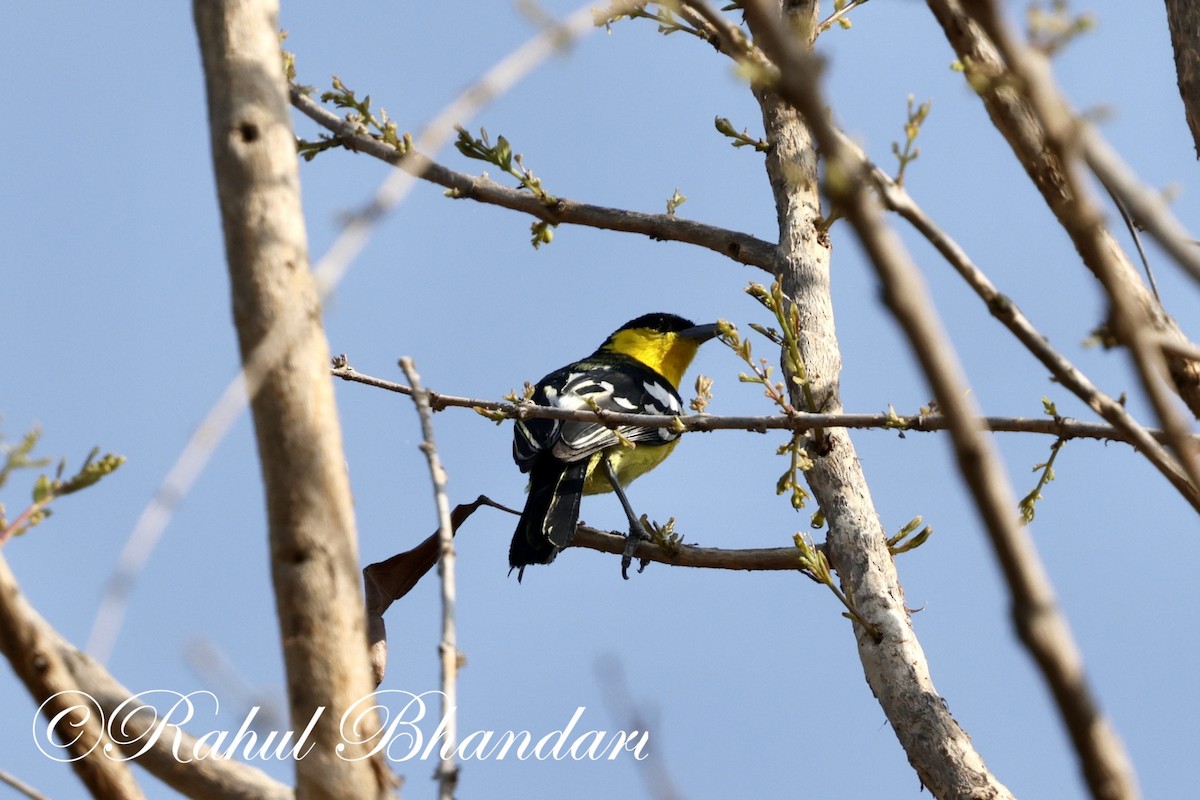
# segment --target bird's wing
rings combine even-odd
[[[616,366],[571,367],[551,374],[538,384],[533,399],[536,404],[572,410],[587,410],[593,405],[600,410],[620,413],[681,414],[681,401],[676,391],[660,376],[638,363]],[[652,445],[673,441],[679,435],[671,429],[620,425],[615,431],[599,423],[533,419],[518,422],[514,438],[514,460],[527,472],[537,455],[547,450],[560,461],[575,462],[620,443],[622,437],[627,441]]]

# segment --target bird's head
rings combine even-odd
[[[611,334],[601,347],[600,351],[614,352],[629,356],[648,366],[666,378],[677,389],[682,378],[701,344],[717,335],[717,324],[696,325],[689,320],[672,314],[662,313],[653,313],[641,316],[626,323]]]

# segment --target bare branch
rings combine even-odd
[[[923,415],[826,413],[822,414],[796,413],[792,415],[760,416],[692,415],[682,417],[557,408],[524,403],[512,403],[454,396],[429,391],[430,405],[435,412],[451,407],[487,410],[489,417],[511,419],[554,419],[566,421],[598,422],[611,427],[627,425],[655,428],[670,428],[684,432],[707,432],[721,430],[741,430],[760,433],[770,430],[811,431],[826,427],[833,428],[894,430],[903,433],[948,430],[949,424],[943,415]],[[1068,418],[1021,418],[990,416],[979,418],[978,423],[987,430],[998,432],[1043,434],[1063,439],[1085,439],[1130,442],[1141,448],[1146,440],[1154,446],[1165,438],[1162,432],[1136,426],[1132,432],[1116,426],[1084,422]],[[331,370],[335,377],[406,395],[412,395],[411,387],[360,373],[344,364]]]
[[[276,362],[274,350],[282,340],[279,336],[271,347],[265,343],[229,383],[193,433],[139,517],[118,558],[118,564],[104,592],[86,648],[102,661],[108,658],[122,623],[132,586],[164,532],[179,502],[188,494],[217,447],[245,407],[247,396],[255,396],[266,367]],[[548,26],[498,63],[444,107],[416,140],[416,147],[434,152],[444,144],[455,123],[464,121],[573,39],[593,30],[590,7],[585,5],[571,15],[563,26]],[[397,170],[384,179],[370,202],[353,217],[313,269],[321,301],[338,285],[353,259],[365,245],[377,220],[403,200],[414,183],[411,175]]]
[[[1135,445],[1140,451],[1199,512],[1200,494],[1176,461],[1161,444],[1164,438],[1161,432],[1151,432],[1134,419],[1120,402],[1103,392],[1038,332],[1011,299],[999,292],[980,268],[975,265],[958,243],[928,217],[903,187],[866,158],[859,147],[839,131],[839,137],[848,154],[859,159],[876,186],[885,206],[903,217],[930,242],[986,304],[991,314],[1001,321],[1042,364],[1047,367],[1058,381],[1124,434],[1123,439]],[[994,431],[1001,429],[989,426]]]
[[[880,210],[865,187],[863,165],[849,154],[829,119],[816,75],[815,58],[789,38],[778,20],[756,2],[746,8],[754,30],[779,66],[781,75],[777,90],[803,113],[826,161],[826,189],[853,226],[883,284],[885,300],[904,331],[948,421],[960,469],[977,506],[1012,596],[1014,621],[1023,642],[1029,648],[1054,695],[1092,790],[1097,796],[1130,798],[1138,796],[1132,767],[1117,734],[1103,714],[1086,681],[1082,659],[1027,530],[1018,522],[1013,493],[993,443],[974,421],[978,416],[948,337],[942,329],[917,268],[908,257],[898,237],[882,223]],[[946,787],[931,788],[940,797]],[[958,796],[962,791],[944,792]]]
[[[50,725],[53,720],[58,733],[65,737],[72,767],[91,795],[99,800],[137,800],[144,797],[127,763],[110,758],[107,754],[113,745],[100,715],[94,713],[91,704],[80,703],[76,692],[78,687],[54,641],[49,637],[25,599],[5,559],[0,554],[0,649]]]
[[[503,186],[485,177],[477,177],[451,170],[416,151],[401,153],[390,145],[359,131],[357,126],[331,112],[293,86],[291,90],[291,102],[301,112],[334,134],[340,144],[348,150],[367,154],[393,165],[410,175],[446,187],[452,197],[469,199],[525,213],[554,224],[573,224],[623,232],[643,234],[657,241],[675,241],[704,247],[744,264],[770,271],[775,246],[750,235],[684,219],[675,215],[644,213],[580,203],[560,197],[552,207],[530,193]]]
[[[994,797],[1009,797],[1006,789],[992,776],[934,688],[926,660],[903,603],[903,592],[854,445],[844,430],[832,429],[806,446],[813,465],[804,474],[829,523],[828,558],[836,568],[845,594],[852,597],[862,624],[855,623],[858,651],[867,679],[922,781],[936,796],[964,796],[979,791]],[[840,350],[834,329],[829,287],[828,235],[820,211],[816,150],[810,133],[790,103],[778,94],[781,73],[755,50],[742,58],[762,110],[768,143],[766,166],[779,217],[780,240],[775,269],[785,295],[791,300],[800,355],[807,378],[806,387],[828,413],[839,413]],[[779,56],[764,36],[765,29],[788,31],[780,36],[808,57],[818,21],[815,1],[782,2],[769,2],[741,4],[756,42],[770,56]],[[798,385],[793,385],[792,406],[804,407]],[[815,84],[818,69],[805,69],[802,80]],[[722,18],[708,11],[704,16],[720,26]],[[689,5],[707,7],[698,0]]]
[[[672,549],[647,541],[642,541],[633,555],[636,559],[645,559],[670,566],[741,571],[803,571],[797,549],[793,547],[734,549],[708,547],[686,544]],[[580,547],[617,555],[622,554],[627,543],[627,538],[621,534],[580,525],[569,547]],[[828,552],[825,546],[818,545],[818,549]]]
[[[1166,10],[1175,59],[1178,86],[1183,103],[1187,123],[1192,135],[1198,159],[1200,156],[1200,7],[1190,0],[1166,0]]]
[[[123,741],[105,740],[127,756],[137,755],[137,764],[184,796],[206,800],[217,797],[233,800],[292,800],[293,794],[290,788],[273,780],[257,769],[229,758],[201,757],[188,761],[181,760],[180,754],[208,754],[208,746],[180,730],[177,737],[154,735],[156,718],[129,713],[131,693],[119,683],[97,662],[78,650],[43,619],[29,604],[20,591],[6,561],[0,555],[0,648],[20,674],[22,664],[37,665],[44,675],[50,675],[55,691],[74,692],[79,699],[90,699],[104,719],[119,725]],[[128,771],[128,763],[102,756],[98,748],[93,756],[120,770]],[[131,794],[93,793],[95,797],[141,797],[135,786]],[[144,752],[145,740],[152,735],[156,738],[153,745]],[[9,650],[9,643],[16,643],[17,650]],[[118,717],[117,709],[125,709]]]
[[[453,753],[457,745],[457,695],[458,651],[456,632],[456,599],[454,531],[446,490],[446,474],[437,452],[428,393],[421,387],[420,378],[411,359],[406,357],[398,362],[412,389],[412,397],[418,411],[423,440],[420,448],[426,457],[432,482],[439,525],[439,573],[441,578],[442,636],[439,644],[442,720],[445,732],[445,742],[439,753],[450,753],[440,759],[436,775],[439,782],[439,800],[453,800],[459,772]]]
[[[1045,155],[1058,165],[1057,180],[1065,195],[1056,210],[1057,218],[1071,236],[1085,263],[1095,272],[1111,302],[1111,323],[1118,339],[1128,347],[1139,378],[1184,472],[1194,487],[1200,487],[1200,449],[1194,443],[1188,423],[1177,410],[1165,381],[1169,371],[1175,379],[1175,387],[1196,415],[1200,417],[1200,396],[1194,396],[1190,390],[1200,391],[1200,363],[1166,355],[1153,342],[1165,332],[1183,337],[1177,330],[1156,330],[1156,317],[1166,314],[1146,291],[1143,282],[1130,276],[1132,267],[1101,222],[1101,215],[1090,198],[1079,173],[1079,142],[1086,139],[1055,85],[1044,56],[1017,41],[1007,29],[995,4],[986,0],[967,0],[971,21],[980,38],[989,37],[999,59],[1000,76],[1009,76],[1014,90],[1032,115],[1035,125],[1044,133]],[[1093,145],[1099,149],[1099,139],[1093,136]],[[1132,279],[1141,295],[1134,295]]]
[[[1195,281],[1200,282],[1200,250],[1195,239],[1175,216],[1161,194],[1143,185],[1133,172],[1093,126],[1084,121],[1077,121],[1079,142],[1083,156],[1089,167],[1104,185],[1126,208],[1138,227],[1149,232],[1172,257]]]
[[[22,781],[4,770],[0,770],[0,781],[10,787],[30,800],[47,800],[47,798],[32,787]]]
[[[1006,78],[1010,64],[1001,54],[996,42],[964,8],[963,0],[926,0],[991,117],[1053,213],[1071,237],[1087,268],[1100,280],[1113,303],[1115,317],[1142,320],[1156,332],[1186,340],[1178,326],[1155,299],[1106,227],[1075,176],[1074,158],[1064,160],[1064,153],[1075,153],[1079,146],[1079,121],[1071,115],[1049,80],[1017,81]],[[1167,364],[1172,380],[1192,413],[1200,418],[1200,363],[1169,356]],[[1135,349],[1135,360],[1145,364],[1147,353],[1130,338],[1135,332],[1115,318],[1122,343]],[[1018,56],[1024,70],[1030,61]],[[1157,390],[1146,388],[1153,400]]]

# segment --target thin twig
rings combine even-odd
[[[429,391],[431,408],[435,411],[451,408],[483,409],[510,419],[553,419],[566,421],[597,422],[610,426],[632,425],[655,428],[670,428],[685,432],[705,432],[721,430],[741,430],[761,433],[771,430],[808,431],[824,427],[835,428],[895,430],[900,433],[942,431],[949,427],[943,415],[851,414],[805,414],[765,416],[690,415],[681,417],[556,408],[525,403],[512,403],[454,396]],[[1161,431],[1137,428],[1145,434],[1134,435],[1115,426],[1080,421],[1068,418],[1019,418],[991,416],[978,419],[981,425],[994,432],[1031,433],[1067,439],[1087,439],[1108,441],[1139,442],[1146,437],[1153,444],[1163,439]],[[331,371],[334,377],[406,395],[413,394],[410,386],[359,373],[350,366],[338,366]]]
[[[126,613],[130,592],[182,500],[186,497],[254,393],[286,343],[286,337],[273,328],[232,379],[189,438],[128,536],[100,601],[85,649],[103,663],[111,654]],[[542,30],[498,63],[445,107],[415,140],[418,147],[425,152],[436,152],[446,143],[456,124],[460,125],[568,43],[593,31],[590,6],[581,6],[558,28]],[[413,178],[400,170],[389,173],[361,211],[351,217],[343,231],[312,269],[322,300],[339,284],[354,257],[362,250],[381,216],[401,202],[413,186]]]
[[[1200,511],[1200,493],[1162,443],[1166,439],[1161,432],[1148,430],[1132,416],[1122,404],[1102,391],[1035,328],[1010,298],[1000,293],[985,274],[954,239],[929,218],[906,190],[869,160],[856,144],[839,131],[839,136],[847,152],[858,158],[877,188],[884,205],[904,218],[929,241],[985,303],[989,309],[1039,361],[1051,371],[1055,379],[1124,434],[1121,438],[1132,444],[1162,473],[1193,507]],[[1177,341],[1172,337],[1164,337],[1162,341]],[[994,431],[1001,429],[989,426]]]
[[[47,798],[30,786],[4,770],[0,770],[0,782],[4,783],[31,800],[47,800]]]
[[[609,654],[597,661],[596,676],[617,726],[635,732],[646,732],[650,725],[643,710],[633,699],[622,660],[619,656]],[[684,796],[678,787],[667,766],[666,759],[660,755],[655,758],[639,759],[637,763],[646,793],[651,800],[684,800]],[[659,741],[659,754],[665,750]]]
[[[1102,283],[1111,305],[1111,321],[1118,339],[1127,346],[1140,380],[1181,467],[1193,486],[1200,487],[1200,451],[1191,436],[1190,426],[1174,405],[1172,394],[1165,382],[1169,367],[1163,352],[1153,342],[1160,334],[1153,330],[1153,318],[1149,309],[1129,295],[1125,274],[1131,267],[1114,253],[1119,252],[1101,221],[1101,215],[1086,190],[1080,171],[1079,148],[1091,140],[1092,150],[1100,151],[1103,143],[1076,119],[1056,87],[1044,56],[1021,43],[1010,33],[995,3],[984,0],[967,0],[965,6],[983,34],[990,37],[1021,96],[1045,133],[1046,144],[1062,167],[1060,179],[1067,195],[1058,217],[1083,257]],[[1118,190],[1115,175],[1100,176],[1105,185]],[[1200,259],[1193,247],[1192,255]]]
[[[851,0],[847,4],[829,16],[818,25],[818,33],[824,32],[854,9],[865,4],[869,0]]]
[[[643,234],[656,241],[674,241],[705,247],[741,263],[769,271],[775,245],[750,235],[686,219],[676,215],[646,213],[582,203],[559,197],[554,205],[548,205],[530,192],[503,186],[484,176],[474,176],[452,170],[429,158],[416,149],[403,154],[386,143],[360,131],[357,126],[327,109],[294,86],[291,91],[291,101],[296,108],[319,125],[330,130],[345,149],[366,154],[399,168],[402,172],[447,188],[453,197],[472,200],[525,213],[554,224],[572,224],[622,232]]]
[[[1076,121],[1080,128],[1076,133],[1083,157],[1089,168],[1101,182],[1121,203],[1129,212],[1134,221],[1151,235],[1188,275],[1200,283],[1200,249],[1196,245],[1196,239],[1174,215],[1160,193],[1143,185],[1133,172],[1093,126],[1085,121]]]
[[[420,448],[427,458],[433,488],[439,525],[439,574],[441,579],[442,637],[439,645],[442,715],[446,743],[439,749],[442,756],[436,773],[439,783],[439,800],[453,800],[459,773],[454,757],[454,751],[457,746],[457,691],[458,649],[456,631],[456,598],[454,533],[446,490],[446,474],[437,452],[428,393],[421,387],[420,378],[411,359],[406,357],[400,359],[399,364],[413,390],[411,394],[419,415],[423,440]]]
[[[1125,204],[1110,186],[1101,182],[1124,222],[1136,249],[1152,293],[1156,300],[1161,303],[1162,299],[1159,293],[1156,280],[1147,255],[1143,246],[1138,226],[1133,219]]]

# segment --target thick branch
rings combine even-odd
[[[858,650],[866,677],[923,784],[937,797],[1010,797],[1006,788],[992,775],[934,687],[926,659],[905,607],[903,590],[855,448],[845,430],[831,430],[808,447],[814,464],[805,474],[829,526],[828,553],[846,595],[852,599],[859,616],[875,634],[856,624]],[[768,84],[756,86],[768,137],[767,169],[779,216],[780,242],[776,269],[784,290],[798,311],[797,333],[809,388],[823,411],[839,412],[840,348],[835,334],[830,293],[828,240],[820,213],[816,148],[810,129],[814,118],[801,119],[796,107],[812,112],[815,106],[798,104],[787,90],[794,82],[816,93],[820,66],[810,50],[817,23],[816,3],[784,1],[782,19],[777,2],[742,3],[755,40],[782,70],[759,73]],[[791,381],[794,406],[806,407],[795,381]],[[827,111],[822,102],[815,113],[825,122]]]
[[[1129,414],[1124,405],[1103,392],[1038,332],[1011,299],[1000,293],[982,271],[970,259],[957,242],[931,220],[904,189],[868,160],[859,148],[846,137],[840,136],[848,154],[858,160],[875,184],[886,207],[909,221],[942,255],[986,304],[990,312],[1009,329],[1042,364],[1047,367],[1058,381],[1124,434],[1123,438],[1136,446],[1142,453],[1199,512],[1200,493],[1162,445],[1165,438],[1162,433],[1147,430]],[[1189,343],[1171,339],[1169,345],[1185,346]],[[990,431],[1002,430],[989,424]]]
[[[819,85],[813,79],[813,57],[787,39],[779,25],[765,15],[756,30],[780,66],[779,91],[805,115],[826,162],[826,189],[854,228],[882,282],[887,303],[905,333],[947,419],[961,471],[976,504],[1011,593],[1015,626],[1038,664],[1056,700],[1093,792],[1106,797],[1136,797],[1137,791],[1130,764],[1121,743],[1088,687],[1080,654],[1029,535],[1017,519],[1011,487],[991,439],[973,422],[978,416],[953,349],[940,323],[919,273],[896,236],[882,222],[881,211],[865,187],[862,164],[854,159],[829,121]],[[947,793],[956,796],[966,793],[963,787]],[[947,787],[932,788],[940,797]]]
[[[1102,283],[1111,305],[1111,323],[1116,337],[1127,345],[1141,383],[1158,416],[1167,437],[1192,485],[1200,488],[1200,449],[1191,441],[1189,423],[1177,412],[1164,379],[1169,368],[1176,381],[1176,390],[1200,417],[1200,395],[1189,398],[1189,388],[1200,391],[1200,363],[1164,353],[1156,343],[1161,336],[1152,329],[1159,314],[1166,315],[1151,297],[1143,304],[1131,291],[1129,281],[1130,265],[1101,222],[1101,214],[1089,197],[1080,175],[1080,134],[1078,126],[1054,84],[1044,57],[1017,41],[1007,29],[995,4],[984,0],[967,0],[964,7],[970,10],[970,27],[979,41],[981,50],[993,49],[1000,72],[991,77],[1009,82],[1032,116],[1037,129],[1042,131],[1047,157],[1059,167],[1055,177],[1065,195],[1055,213],[1085,261]],[[1145,294],[1145,286],[1136,278],[1136,285]]]
[[[119,719],[122,741],[113,743],[127,757],[142,751],[145,738],[152,732],[151,719],[138,714],[117,716],[117,709],[131,699],[131,693],[111,676],[100,664],[77,649],[43,619],[22,595],[6,562],[0,556],[0,648],[19,671],[18,661],[55,665],[57,691],[75,691],[91,699],[107,721]],[[162,735],[148,751],[137,755],[136,763],[182,795],[196,799],[225,798],[232,800],[291,800],[293,794],[290,788],[273,780],[259,770],[231,759],[210,757],[196,759],[185,763],[173,749],[175,735]],[[208,752],[193,736],[178,731],[178,754]],[[115,767],[127,770],[126,763],[110,761],[97,750],[95,755]],[[14,640],[20,642],[20,649],[14,653],[6,645]],[[93,789],[94,797],[124,797],[141,795],[96,794]]]
[[[1165,4],[1176,66],[1178,88],[1183,102],[1187,124],[1192,135],[1198,158],[1200,158],[1200,7],[1192,0],[1166,0]]]
[[[1071,176],[1071,166],[1062,159],[1063,136],[1071,131],[1048,131],[1046,118],[1023,92],[1030,91],[1052,94],[1054,89],[1037,83],[1021,86],[1005,77],[1009,68],[994,42],[959,0],[926,0],[978,91],[993,123],[1002,134],[1053,213],[1071,237],[1087,268],[1100,279],[1114,304],[1123,303],[1136,311],[1136,318],[1145,320],[1155,330],[1172,338],[1185,339],[1177,324],[1166,314],[1096,213],[1079,205],[1087,199]],[[1166,362],[1177,389],[1194,415],[1200,416],[1200,364],[1171,355]],[[1128,338],[1121,338],[1125,345],[1135,346]]]
[[[46,718],[47,725],[59,715],[66,715],[55,723],[56,733],[68,742],[67,749],[72,767],[91,795],[99,800],[136,800],[144,796],[127,763],[112,759],[105,751],[112,745],[102,717],[94,713],[90,703],[80,703],[79,688],[56,644],[55,636],[27,603],[5,559],[0,555],[0,649]]]
[[[307,798],[375,798],[388,792],[391,774],[380,760],[359,758],[366,750],[343,741],[339,725],[343,713],[372,690],[366,649],[365,618],[359,586],[355,524],[333,394],[325,373],[328,358],[316,290],[309,267],[286,85],[278,39],[277,6],[270,0],[195,0],[194,12],[205,73],[212,147],[232,290],[233,314],[249,384],[262,383],[252,395],[252,409],[266,496],[273,580],[287,675],[289,704],[294,727],[301,730],[319,709],[323,709],[312,732],[313,750],[296,764],[298,791]]]
[[[290,93],[292,105],[331,133],[348,150],[365,153],[395,166],[417,177],[445,187],[457,198],[465,198],[526,213],[553,224],[573,224],[617,231],[642,234],[659,241],[675,241],[704,247],[741,263],[769,271],[773,260],[774,245],[747,234],[728,230],[666,214],[650,214],[581,203],[561,198],[551,207],[530,193],[500,185],[488,179],[454,171],[415,151],[402,154],[386,143],[360,132],[357,126],[329,111],[292,85]]]

